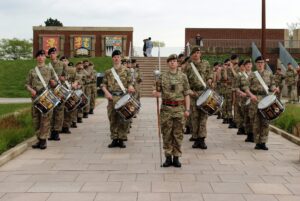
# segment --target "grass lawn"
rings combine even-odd
[[[26,91],[24,86],[27,75],[30,69],[34,68],[36,64],[35,60],[22,60],[8,61],[0,60],[0,97],[29,97],[28,92]],[[94,63],[97,71],[99,72],[103,72],[112,66],[112,62],[110,57],[101,57],[97,58],[90,58],[89,60]],[[79,61],[84,60],[81,58],[73,58],[69,60],[74,63],[74,64]]]
[[[295,127],[297,123],[300,123],[300,105],[290,104],[288,104],[287,103],[285,112],[277,119],[273,122],[274,125],[290,133],[292,133],[293,129],[294,125]]]
[[[9,149],[13,147],[34,135],[34,130],[33,132],[31,113],[29,109],[31,104],[30,103],[26,103],[24,104],[0,104],[0,154],[1,154]],[[21,110],[23,111],[20,114],[16,115],[10,114],[12,115],[2,116],[5,114],[13,113],[13,112]],[[28,108],[28,110],[22,110],[25,109]]]
[[[18,110],[22,109],[29,108],[31,107],[31,103],[19,103],[14,104],[0,104],[0,117],[6,114],[12,113]]]

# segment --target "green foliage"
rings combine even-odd
[[[293,129],[293,127],[295,127],[297,123],[300,123],[300,106],[298,105],[287,105],[286,108],[285,112],[277,119],[273,122],[274,125],[290,133],[292,133]]]
[[[31,103],[16,103],[14,104],[0,104],[0,118],[1,120],[1,116],[11,113],[12,113],[18,110],[28,108],[31,106]]]
[[[13,59],[18,59],[23,58],[27,59],[32,57],[32,41],[28,40],[23,40],[15,38],[11,39],[2,39],[0,42],[0,57],[4,58]]]
[[[8,61],[0,60],[0,97],[29,97],[28,93],[25,89],[25,83],[27,75],[30,69],[34,68],[36,64],[35,60],[22,60]],[[93,62],[97,71],[99,72],[103,72],[107,69],[112,67],[112,61],[110,57],[98,57],[96,58],[89,58],[89,61]],[[73,58],[69,60],[75,64],[76,62],[84,60],[81,58]],[[48,63],[49,61],[45,62]]]
[[[52,19],[51,17],[49,18],[44,22],[45,24],[45,26],[58,26],[62,27],[63,25],[59,20],[55,19]]]
[[[1,129],[0,138],[0,154],[1,154],[9,149],[13,147],[34,135],[34,131],[32,125],[32,120],[30,112],[24,112],[17,116],[15,116],[15,115],[1,119],[0,122],[0,131]],[[13,121],[7,121],[8,118],[12,119],[13,117]],[[7,123],[3,124],[4,121],[8,122],[12,122],[11,123]]]

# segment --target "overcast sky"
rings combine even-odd
[[[142,39],[151,36],[153,40],[157,40],[164,41],[167,46],[175,46],[179,47],[184,45],[184,29],[187,27],[212,28],[259,28],[261,25],[261,0],[183,0],[179,1],[171,0],[97,0],[0,0],[0,38],[12,38],[14,37],[27,39],[32,38],[32,26],[44,25],[44,21],[49,17],[56,18],[66,26],[130,26],[134,27],[134,46],[142,46]],[[287,23],[295,22],[299,21],[300,15],[300,0],[266,0],[267,4],[267,28],[287,28]]]

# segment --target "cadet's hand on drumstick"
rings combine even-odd
[[[280,89],[278,87],[274,89],[273,92],[275,93],[279,93],[280,91]]]
[[[31,91],[31,96],[34,97],[36,96],[36,92],[33,88]]]
[[[129,94],[130,93],[134,93],[135,91],[135,90],[133,86],[129,86],[128,89]]]
[[[258,101],[257,97],[255,95],[251,95],[250,97],[251,101],[256,102]]]

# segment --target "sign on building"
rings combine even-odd
[[[122,53],[122,36],[106,36],[105,38],[105,42],[106,56],[111,56],[113,51],[116,50],[120,50]]]

